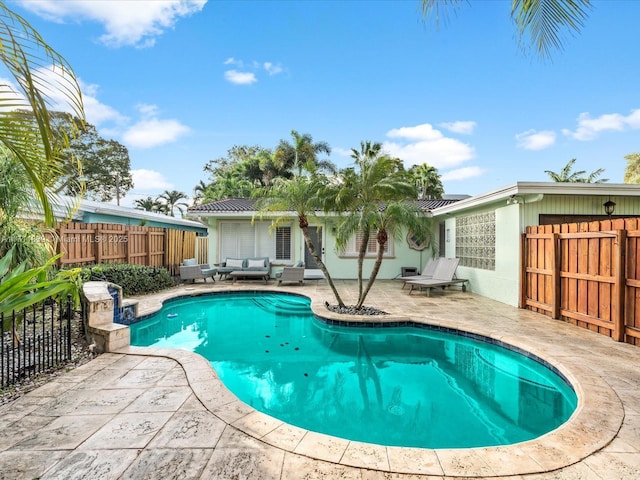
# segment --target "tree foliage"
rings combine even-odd
[[[250,197],[254,188],[262,185],[263,172],[259,169],[259,163],[254,160],[263,148],[257,145],[251,146],[240,146],[236,145],[229,149],[226,156],[211,160],[204,166],[204,171],[209,173],[210,177],[209,181],[202,196],[203,203],[219,200],[225,198],[231,198]]]
[[[23,219],[24,213],[29,212],[32,206],[32,193],[28,176],[23,167],[9,150],[0,146],[0,258],[13,250],[12,259],[15,265],[24,262],[27,268],[35,268],[45,263],[52,254],[51,244],[43,234],[41,227],[38,223]]]
[[[189,204],[183,201],[189,198],[184,192],[174,190],[170,191],[166,190],[156,198],[161,203],[165,205],[162,212],[172,217],[176,216],[175,215],[175,210],[178,210],[183,217],[185,210]]]
[[[133,202],[136,209],[152,212],[159,213],[165,213],[166,206],[163,202],[158,199],[158,197],[154,198],[150,196],[146,196],[148,197],[141,199],[137,199]]]
[[[317,221],[315,213],[322,205],[322,193],[328,185],[328,180],[326,176],[318,173],[317,169],[310,163],[306,163],[306,168],[294,174],[291,178],[277,177],[268,188],[254,190],[254,196],[260,197],[257,203],[259,211],[258,217],[271,212],[279,212],[280,216],[273,220],[274,227],[291,220],[289,212],[294,212],[298,220],[298,225],[303,235],[306,247],[318,266],[323,272],[339,306],[345,306],[327,268],[322,259],[322,252],[317,251],[314,244],[309,231],[310,221]]]
[[[640,152],[634,152],[624,157],[627,161],[627,165],[625,169],[624,178],[624,183],[636,184],[640,184]]]
[[[422,200],[427,199],[441,199],[444,193],[444,188],[441,180],[441,176],[436,168],[424,163],[424,164],[412,166],[408,171],[410,179],[413,182],[417,189],[417,198]]]
[[[359,241],[357,266],[358,298],[355,308],[360,309],[375,281],[384,257],[384,253],[387,243],[410,230],[422,239],[432,234],[430,223],[418,206],[410,200],[416,198],[416,187],[408,178],[400,159],[390,157],[383,152],[381,143],[361,142],[360,150],[352,149],[352,156],[355,165],[341,171],[339,177],[339,184],[327,199],[325,210],[332,204],[334,211],[343,212],[337,228],[336,241],[338,249],[344,249],[348,241],[356,234]],[[377,245],[376,258],[366,285],[364,286],[363,270],[364,262],[368,252],[369,241],[370,237],[375,237]]]
[[[572,34],[580,31],[584,24],[591,6],[590,0],[511,0],[511,17],[515,26],[520,47],[525,51],[532,46],[542,58],[550,58],[553,50],[562,50],[564,42],[563,38],[567,33]],[[461,0],[421,0],[423,18],[432,17],[437,24],[447,16],[448,10],[455,10],[461,4],[470,2]]]
[[[604,183],[608,182],[608,179],[598,179],[598,177],[604,173],[605,169],[601,168],[595,170],[587,175],[586,170],[573,171],[573,167],[576,161],[575,158],[568,161],[562,169],[558,172],[547,170],[544,172],[548,174],[552,181],[562,183]]]
[[[62,173],[65,164],[59,154],[60,140],[55,137],[51,122],[48,106],[63,101],[73,116],[84,119],[84,112],[79,85],[70,65],[61,55],[48,45],[38,32],[24,19],[9,9],[4,3],[0,2],[0,58],[15,83],[4,82],[0,94],[0,142],[9,149],[23,168],[42,208],[47,224],[53,224],[55,220],[48,191],[44,180],[54,173]]]
[[[70,138],[68,147],[62,150],[61,156],[65,163],[65,170],[63,174],[49,183],[54,183],[56,192],[74,196],[81,194],[84,187],[87,198],[104,202],[123,197],[134,186],[130,168],[130,157],[126,147],[113,139],[106,139],[100,136],[94,126],[71,116],[63,112],[55,112],[52,116],[56,126],[56,135],[59,139],[65,135],[70,124],[75,125],[76,135]],[[80,170],[83,182],[78,180],[78,170]]]
[[[290,143],[285,140],[281,140],[275,151],[275,163],[286,173],[292,172],[298,176],[302,175],[303,170],[312,171],[326,171],[331,173],[335,172],[335,166],[329,160],[320,158],[321,154],[330,155],[331,151],[329,144],[323,141],[315,142],[310,134],[300,134],[295,129],[290,132],[294,143]]]

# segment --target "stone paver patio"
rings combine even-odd
[[[577,411],[564,426],[536,440],[505,447],[448,450],[394,448],[348,441],[296,428],[258,412],[238,400],[221,384],[206,359],[185,351],[132,347],[117,353],[102,354],[89,363],[60,376],[49,383],[0,408],[0,479],[308,479],[411,480],[423,479],[478,478],[614,480],[640,479],[640,347],[617,343],[601,335],[471,294],[454,290],[427,295],[403,291],[398,281],[377,281],[365,304],[391,313],[386,318],[426,322],[479,333],[528,350],[558,367],[572,383],[581,397]],[[326,283],[279,287],[251,282],[220,282],[183,287],[140,299],[140,314],[156,311],[167,297],[224,289],[292,291],[310,296],[314,311],[323,317],[342,318],[325,310],[324,301],[335,302]],[[346,303],[353,303],[356,282],[338,281],[338,287]]]

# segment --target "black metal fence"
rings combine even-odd
[[[72,351],[71,323],[75,312],[71,296],[65,301],[58,303],[50,299],[42,303],[8,315],[0,315],[0,388],[4,388],[23,379],[55,368],[71,359]]]

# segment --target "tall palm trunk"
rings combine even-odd
[[[345,307],[344,303],[341,298],[326,267],[316,249],[314,245],[308,230],[308,223],[306,218],[300,217],[299,220],[299,225],[303,234],[306,246],[318,266],[322,271],[335,297],[339,307]]]
[[[368,228],[364,230],[363,235],[362,242],[360,246],[358,257],[357,277],[358,287],[358,299],[362,298],[363,292],[363,267],[369,240],[370,233]]]
[[[364,292],[360,291],[357,305],[355,307],[356,310],[358,310],[362,307],[367,296],[375,281],[380,268],[381,264],[383,260],[384,250],[385,245],[387,242],[387,236],[386,231],[380,231],[378,235],[378,249],[375,263],[372,270],[371,274]]]

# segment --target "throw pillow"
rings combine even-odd
[[[241,259],[227,259],[226,264],[227,267],[236,268],[242,268],[243,266],[243,260]]]
[[[195,258],[189,258],[191,259],[186,259],[183,261],[183,265],[186,266],[190,266],[197,265],[196,260]]]
[[[263,268],[265,267],[265,263],[264,260],[248,260],[248,268]]]

